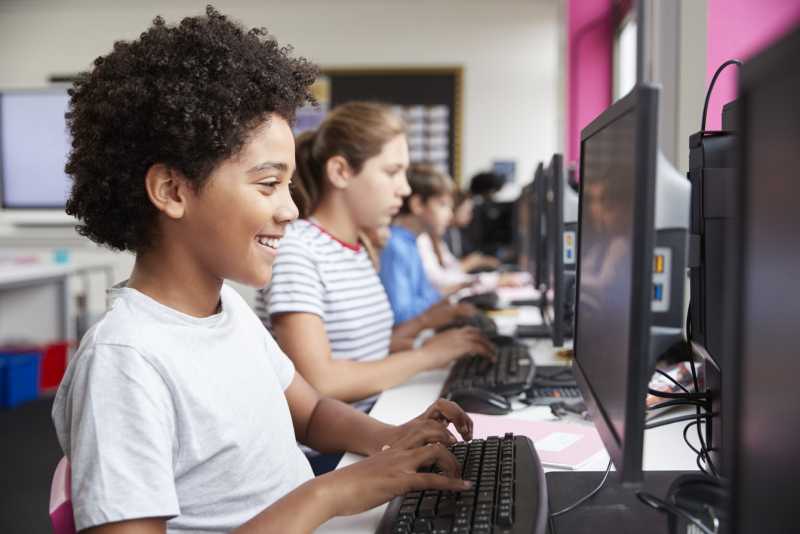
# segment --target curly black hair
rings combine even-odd
[[[303,58],[291,58],[292,47],[280,47],[264,28],[248,30],[208,5],[205,16],[186,17],[178,25],[167,25],[161,17],[156,17],[150,28],[134,41],[117,41],[112,52],[95,60],[93,69],[83,73],[68,92],[71,97],[66,118],[73,145],[65,171],[73,180],[65,212],[79,219],[78,232],[100,245],[115,250],[136,252],[145,249],[157,233],[156,210],[145,191],[144,177],[154,163],[163,163],[186,176],[195,191],[200,191],[215,167],[243,149],[253,131],[274,113],[293,125],[297,108],[307,103],[317,105],[310,88],[319,73],[319,67]]]

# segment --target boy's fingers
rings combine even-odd
[[[470,441],[472,437],[473,422],[460,406],[453,402],[443,399],[438,399],[426,412],[423,417],[434,419],[445,425],[452,423],[461,436],[464,441]]]
[[[407,452],[415,457],[413,464],[416,468],[436,463],[440,470],[448,477],[461,479],[461,465],[455,457],[444,445],[438,443]]]
[[[444,491],[466,491],[472,488],[472,482],[458,478],[453,478],[430,473],[416,473],[410,476],[413,477],[412,488],[422,490],[430,489]]]
[[[454,445],[458,440],[446,428],[433,419],[429,419],[419,426],[392,446],[393,450],[408,450],[421,447],[429,444],[444,443],[448,445]]]

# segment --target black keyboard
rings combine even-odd
[[[494,320],[489,317],[482,311],[474,315],[456,320],[455,322],[439,330],[440,331],[446,330],[452,328],[459,328],[465,326],[471,326],[481,331],[489,337],[497,336],[497,326]]]
[[[495,310],[499,309],[499,297],[494,291],[485,293],[467,296],[459,299],[459,302],[468,303],[480,309],[487,310]]]
[[[485,359],[477,355],[471,355],[456,362],[445,381],[441,394],[445,398],[452,390],[461,389],[478,388],[487,390],[500,395],[511,396],[524,392],[531,387],[535,374],[535,366],[526,346],[513,344],[498,347],[495,355],[496,359],[495,364],[491,364]]]
[[[442,534],[541,534],[545,533],[548,514],[546,481],[541,463],[530,439],[508,433],[503,437],[490,437],[485,440],[476,439],[469,443],[461,442],[449,448],[461,463],[463,479],[473,481],[473,489],[465,492],[413,491],[390,501],[377,530],[377,534],[400,534],[419,533]],[[441,474],[435,463],[429,470]]]

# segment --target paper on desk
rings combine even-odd
[[[534,444],[543,465],[575,470],[588,463],[605,450],[599,435],[594,427],[590,427],[546,422],[526,421],[509,418],[469,413],[470,417],[473,421],[473,439],[485,439],[490,436],[503,436],[508,432],[529,437]],[[453,434],[458,435],[451,424],[450,430]]]

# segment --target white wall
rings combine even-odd
[[[462,170],[465,178],[489,167],[494,159],[516,160],[518,181],[529,182],[537,162],[548,158],[562,146],[558,135],[558,0],[268,0],[254,1],[218,0],[213,4],[224,13],[239,19],[249,26],[266,26],[281,44],[293,44],[297,53],[328,67],[395,66],[464,66]],[[0,2],[0,86],[43,84],[54,74],[70,74],[87,68],[95,57],[109,52],[114,39],[135,39],[158,13],[171,22],[203,11],[206,2],[180,0],[168,2],[108,0],[7,0]]]

